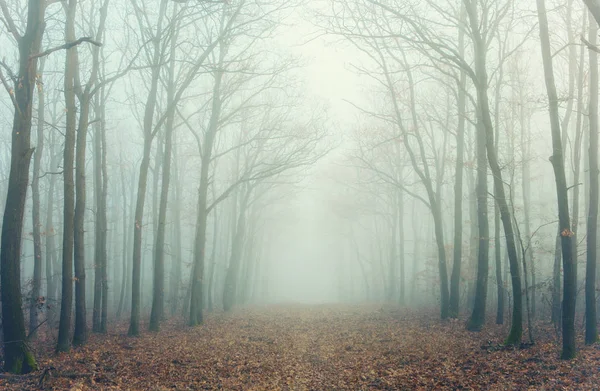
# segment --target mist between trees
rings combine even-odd
[[[157,332],[166,318],[183,317],[189,326],[202,325],[206,311],[230,311],[237,306],[292,301],[331,302],[391,302],[400,305],[439,309],[441,319],[464,317],[468,330],[481,331],[487,316],[511,326],[504,343],[512,345],[535,341],[535,321],[551,321],[562,338],[562,358],[571,359],[576,355],[576,319],[585,319],[585,343],[597,342],[598,89],[597,42],[600,1],[453,0],[437,1],[320,0],[315,2],[260,0],[124,0],[0,1],[0,79],[4,88],[0,108],[0,190],[2,205],[1,275],[4,370],[23,374],[38,368],[30,347],[39,331],[48,329],[56,338],[56,352],[86,344],[90,332],[106,333],[114,320],[127,319],[130,337],[139,335],[144,327]]]

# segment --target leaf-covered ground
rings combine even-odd
[[[502,349],[499,344],[507,333],[503,327],[490,324],[480,333],[466,332],[462,321],[440,322],[436,315],[383,306],[296,306],[263,307],[236,311],[231,314],[210,314],[204,326],[190,329],[181,322],[171,322],[165,325],[160,333],[147,332],[138,338],[127,337],[124,323],[107,335],[91,335],[89,345],[58,356],[52,355],[50,347],[38,351],[41,370],[34,374],[22,377],[4,375],[0,382],[0,389],[111,390],[406,390],[426,389],[521,390],[600,389],[600,346],[581,347],[577,359],[567,362],[558,360],[559,350],[552,328],[538,329],[539,339],[534,346],[523,349]]]

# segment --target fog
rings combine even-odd
[[[128,335],[139,335],[143,326],[157,332],[167,319],[182,319],[190,326],[203,325],[206,315],[271,305],[389,305],[441,314],[442,319],[466,317],[468,330],[482,330],[486,318],[510,325],[508,342],[519,342],[536,319],[550,320],[565,329],[564,356],[572,357],[568,347],[575,344],[574,319],[588,318],[586,332],[594,334],[597,306],[596,281],[600,276],[596,266],[598,110],[597,29],[594,1],[427,1],[329,0],[309,1],[239,0],[207,1],[164,0],[8,1],[0,0],[0,131],[0,212],[2,216],[2,309],[18,327],[4,331],[5,340],[23,340],[26,331],[45,323],[60,352],[87,341],[88,331],[105,332],[113,320],[129,323]]]

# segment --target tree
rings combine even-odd
[[[399,187],[407,194],[416,197],[429,209],[434,222],[434,228],[438,259],[438,270],[440,285],[440,312],[442,320],[449,316],[449,295],[447,259],[444,236],[442,207],[440,190],[443,177],[443,163],[431,167],[426,151],[425,135],[427,128],[417,110],[417,93],[412,68],[407,59],[406,48],[395,38],[404,38],[390,33],[387,29],[390,23],[374,24],[373,26],[356,23],[350,28],[345,22],[334,15],[331,20],[333,31],[348,40],[355,47],[363,52],[377,67],[377,71],[369,71],[357,66],[357,70],[374,78],[377,83],[385,88],[391,111],[387,114],[361,109],[365,113],[376,118],[382,118],[392,126],[395,132],[387,141],[401,142],[409,157],[410,163],[426,193],[424,197],[407,188],[402,182],[377,168],[364,159],[363,163],[384,177],[386,181]],[[399,95],[396,76],[401,73],[405,74],[408,94],[404,102]],[[348,2],[343,5],[353,18],[362,18],[365,12],[375,12],[371,9],[355,8]],[[369,1],[374,5],[388,11],[394,16],[397,11],[384,5]],[[409,114],[405,115],[404,104]],[[435,146],[431,152],[436,153]]]
[[[149,166],[153,140],[159,130],[177,106],[183,95],[197,75],[209,55],[221,40],[221,36],[209,40],[208,44],[199,50],[182,78],[182,83],[173,95],[173,100],[168,102],[167,107],[158,116],[158,121],[154,121],[157,104],[159,76],[163,66],[165,55],[165,47],[163,40],[174,32],[175,20],[165,27],[162,25],[166,22],[167,0],[161,0],[155,32],[145,26],[145,10],[139,7],[135,0],[131,0],[135,10],[135,16],[141,29],[147,31],[151,36],[152,47],[148,55],[150,59],[151,76],[150,85],[144,108],[143,124],[144,146],[138,181],[135,215],[133,250],[132,290],[132,302],[129,335],[139,335],[141,292],[141,260],[143,219]],[[190,12],[192,17],[197,16],[196,12]],[[200,15],[206,15],[203,8]]]
[[[167,117],[164,138],[164,146],[161,189],[158,216],[158,222],[154,252],[154,266],[153,295],[149,329],[152,331],[159,331],[159,322],[164,316],[164,260],[167,206],[171,172],[172,154],[173,138],[175,114],[175,110],[171,110]],[[167,103],[170,104],[174,99],[176,90],[175,87],[175,73],[176,49],[179,27],[177,24],[171,34],[170,49],[170,61],[168,70],[167,91]],[[173,16],[177,13],[176,5],[173,10]]]
[[[572,247],[572,234],[569,215],[568,199],[561,134],[558,106],[558,98],[555,85],[546,11],[544,0],[536,0],[540,29],[541,50],[544,68],[544,76],[549,102],[549,111],[551,127],[553,153],[550,159],[554,170],[557,195],[559,221],[564,275],[563,280],[562,336],[563,342],[561,358],[566,359],[573,359],[576,353],[575,336],[575,308],[577,291],[577,274],[576,265],[572,260],[573,256]]]
[[[243,168],[235,186],[241,186],[241,194],[238,207],[237,220],[235,224],[229,263],[226,273],[223,297],[223,308],[227,311],[231,310],[235,303],[239,292],[241,268],[245,239],[248,232],[248,216],[250,208],[277,184],[277,180],[282,178],[290,171],[295,171],[313,164],[328,152],[328,148],[319,147],[319,144],[324,144],[324,132],[319,125],[321,118],[314,117],[305,123],[290,127],[292,113],[286,110],[280,115],[274,109],[265,108],[264,118],[258,123],[249,123],[244,125],[259,129],[257,133],[253,135],[254,141],[249,143],[244,152],[245,158],[241,164]],[[253,220],[250,224],[257,222]]]
[[[16,373],[27,373],[37,369],[37,364],[33,354],[27,346],[24,319],[22,307],[20,266],[23,222],[27,189],[29,185],[29,166],[33,150],[30,145],[32,119],[33,95],[37,75],[38,57],[45,25],[46,2],[28,0],[26,26],[23,35],[19,32],[11,16],[5,0],[0,0],[0,8],[10,31],[19,48],[19,62],[18,71],[11,87],[1,71],[0,76],[2,83],[7,90],[14,106],[14,116],[11,137],[11,159],[6,202],[2,228],[0,253],[1,285],[4,349],[4,371]]]

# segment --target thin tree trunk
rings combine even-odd
[[[597,319],[596,312],[596,278],[598,211],[599,191],[598,143],[598,54],[593,50],[589,50],[590,70],[589,133],[589,180],[590,188],[587,224],[587,249],[585,291],[585,317],[586,321],[585,338],[585,344],[592,344],[598,341]],[[596,47],[598,30],[598,25],[590,13],[589,43]]]
[[[224,72],[224,57],[227,50],[226,44],[221,40],[219,43],[219,57],[215,74],[215,80],[213,90],[210,120],[205,134],[203,140],[202,149],[201,170],[197,209],[196,232],[194,243],[194,260],[192,272],[190,295],[190,308],[189,325],[194,326],[203,323],[202,307],[203,303],[203,283],[205,260],[206,236],[207,220],[208,210],[207,199],[209,183],[209,172],[214,141],[219,128],[219,121],[221,113],[222,104],[221,97],[221,88]]]
[[[232,244],[229,265],[226,273],[223,294],[223,307],[225,311],[230,311],[234,306],[237,292],[240,270],[242,254],[246,230],[246,223],[247,207],[252,189],[248,187],[242,198],[239,209],[235,231]]]
[[[473,6],[467,7],[474,46],[475,56],[476,79],[477,99],[483,125],[486,135],[486,149],[488,160],[494,181],[494,195],[498,203],[506,239],[513,290],[513,312],[511,329],[506,340],[506,344],[519,344],[522,336],[522,308],[521,281],[515,239],[508,202],[505,192],[501,169],[496,155],[493,137],[493,127],[490,112],[488,96],[488,84],[486,66],[485,45],[479,30],[479,21],[475,10]]]
[[[62,258],[62,282],[61,309],[57,347],[57,352],[65,352],[70,350],[70,340],[69,336],[71,324],[73,293],[73,268],[74,228],[75,191],[74,178],[74,164],[76,129],[76,109],[74,84],[76,57],[75,49],[68,49],[66,56],[64,90],[66,110],[66,120],[63,171],[64,182],[63,231]],[[74,26],[75,8],[76,0],[70,0],[67,9],[67,23],[65,29],[65,38],[68,43],[75,40]]]
[[[459,314],[460,290],[461,275],[463,227],[462,201],[463,197],[463,176],[464,156],[465,108],[466,96],[465,92],[466,86],[466,72],[461,72],[458,88],[458,97],[457,101],[458,111],[458,121],[456,137],[456,156],[455,171],[454,194],[454,236],[453,263],[450,284],[450,294],[449,315],[453,318],[457,318]],[[461,25],[459,29],[458,43],[459,55],[464,57],[464,30]],[[464,24],[466,16],[464,5],[461,8],[461,24]]]
[[[173,174],[176,180],[174,187],[175,193],[173,209],[174,226],[173,229],[173,242],[175,254],[174,259],[172,259],[171,286],[170,288],[171,302],[171,316],[175,315],[179,305],[179,299],[182,280],[182,259],[181,238],[182,234],[181,225],[181,189],[178,166],[177,143],[173,143],[173,158],[174,162],[173,167]]]
[[[38,304],[41,293],[42,265],[41,221],[40,220],[40,196],[39,183],[41,159],[44,151],[44,134],[45,112],[45,92],[40,84],[38,88],[37,138],[37,146],[35,150],[33,158],[32,189],[32,214],[33,236],[34,258],[34,268],[32,284],[32,290],[29,309],[29,328],[30,332],[29,337],[31,339],[35,338],[37,334],[38,318]],[[44,56],[39,62],[39,68],[38,73],[43,75],[45,60]],[[46,260],[47,264],[51,260]]]
[[[212,249],[209,264],[208,286],[207,293],[207,309],[212,312],[214,308],[214,301],[213,297],[216,263],[216,256],[217,248],[216,250],[217,243],[218,217],[216,207],[213,211],[213,232]],[[214,190],[213,195],[214,197]]]
[[[168,114],[165,131],[164,140],[164,151],[162,171],[162,179],[158,217],[158,224],[156,234],[156,240],[154,252],[153,296],[149,328],[152,331],[159,331],[160,327],[160,322],[164,317],[164,260],[165,240],[167,207],[169,192],[172,157],[172,152],[175,110],[171,109]],[[177,35],[178,28],[176,27],[171,38],[171,60],[169,70],[169,76],[167,86],[167,103],[169,106],[173,102],[175,93],[175,62]],[[172,14],[175,15],[177,8],[175,7]],[[157,176],[158,169],[155,169],[155,175]]]
[[[54,261],[57,257],[55,239],[56,231],[54,225],[54,196],[56,180],[56,174],[51,174],[49,178],[48,193],[46,203],[46,221],[45,225],[46,237],[45,247],[46,269],[45,267],[47,284],[46,298],[47,302],[52,304],[52,308],[49,310],[50,314],[55,314],[54,303],[56,299],[56,287],[58,278],[57,275],[58,271]],[[50,153],[51,159],[51,171],[56,173],[58,165],[57,156],[54,150],[54,135],[52,137]]]
[[[127,193],[128,191],[125,182],[125,178],[123,170],[121,170],[121,187],[123,198],[122,197],[123,213],[123,227],[122,236],[123,240],[122,265],[122,276],[121,287],[116,315],[117,318],[120,318],[123,308],[125,296],[127,279],[128,279],[128,273],[127,260],[129,259],[128,254],[128,236],[129,227],[128,223],[130,216],[128,213],[129,207],[127,203]]]
[[[159,65],[161,58],[162,23],[166,12],[167,4],[167,0],[161,0],[159,10],[156,35],[153,38],[153,45],[152,70],[150,88],[147,98],[143,122],[144,141],[143,156],[140,166],[134,222],[133,253],[132,286],[130,326],[127,334],[133,336],[139,335],[140,329],[139,325],[140,321],[141,303],[141,280],[142,238],[144,208],[146,196],[147,181],[152,143],[154,136],[153,121],[157,98],[158,84],[161,68]]]
[[[400,188],[398,195],[398,215],[399,219],[398,224],[399,257],[398,255],[400,269],[399,276],[399,303],[404,306],[405,302],[405,240],[404,217],[404,193]],[[363,275],[366,274],[365,270],[363,265]],[[365,281],[368,281],[366,275],[365,276]],[[367,282],[367,289],[369,289],[369,286]]]

